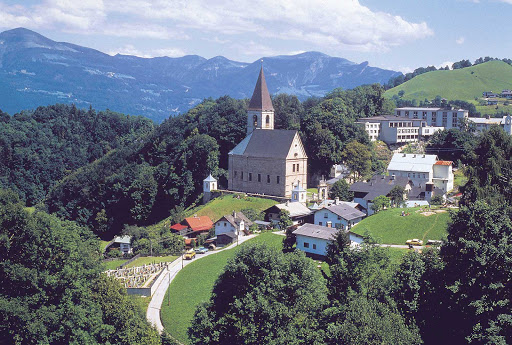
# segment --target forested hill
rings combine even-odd
[[[221,56],[208,59],[195,55],[172,58],[168,57],[142,58],[136,56],[120,55],[111,56],[96,50],[68,43],[54,41],[27,29],[19,28],[0,33],[0,108],[11,113],[26,109],[58,102],[71,103],[87,108],[90,104],[97,109],[112,109],[123,113],[143,115],[160,123],[169,116],[185,112],[206,98],[227,95],[236,98],[247,98],[251,96],[261,63],[259,58],[251,63],[233,61]],[[392,77],[399,76],[400,72],[373,67],[367,62],[355,63],[339,57],[333,57],[317,52],[308,52],[297,55],[265,57],[264,64],[268,86],[272,94],[281,93],[296,94],[302,101],[311,96],[321,97],[336,87],[351,88],[364,84],[385,83]]]
[[[110,151],[120,147],[125,146],[150,132],[154,128],[154,124],[149,120],[142,117],[127,116],[109,111],[100,112],[79,110],[75,106],[63,105],[55,105],[46,107],[40,107],[32,111],[24,112],[11,116],[0,111],[0,188],[10,189],[18,193],[23,200],[29,205],[33,205],[43,200],[52,186],[58,181],[79,168],[100,158]]]
[[[149,135],[128,146],[123,146],[99,160],[80,169],[63,180],[53,189],[46,201],[49,210],[62,218],[74,220],[93,229],[106,237],[120,231],[124,224],[146,225],[163,219],[176,207],[191,205],[202,192],[202,181],[210,172],[219,179],[221,185],[226,186],[227,153],[246,136],[247,101],[234,99],[226,96],[215,100],[207,99],[185,114],[170,118],[159,126]],[[382,96],[383,90],[378,84],[345,91],[335,90],[323,98],[306,100],[303,104],[294,96],[282,94],[275,97],[273,103],[276,110],[275,125],[278,129],[298,129],[306,146],[310,167],[309,173],[318,175],[327,173],[331,164],[341,162],[348,144],[355,139],[359,142],[358,151],[362,154],[361,174],[367,174],[374,170],[382,170],[384,165],[370,143],[364,130],[354,123],[358,117],[375,115],[393,108]]]

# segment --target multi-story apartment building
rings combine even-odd
[[[460,120],[468,118],[468,111],[463,109],[430,108],[405,107],[403,108],[395,108],[395,116],[410,119],[418,119],[426,121],[426,126],[443,127],[446,129],[457,128]]]

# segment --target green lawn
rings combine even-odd
[[[512,67],[504,62],[500,61],[492,61],[467,68],[447,71],[434,71],[422,74],[394,88],[387,90],[384,95],[389,98],[403,90],[405,93],[403,99],[415,99],[419,101],[425,99],[432,100],[438,95],[449,100],[457,100],[474,101],[475,97],[481,99],[483,91],[491,91],[499,92],[504,89],[512,89]],[[480,108],[487,114],[486,108],[490,110],[496,107],[489,106]]]
[[[100,240],[100,250],[102,254],[105,250],[105,248],[110,241],[108,241]]]
[[[171,262],[177,259],[179,257],[177,256],[166,256],[162,257],[141,257],[135,260],[129,264],[124,267],[127,268],[139,266],[141,266],[147,264],[157,263],[164,262]]]
[[[185,216],[189,217],[195,214],[199,216],[208,216],[214,223],[224,215],[230,214],[234,211],[241,211],[242,209],[251,208],[259,212],[260,212],[276,204],[276,201],[268,199],[255,197],[249,197],[237,199],[235,195],[229,194],[227,195],[221,196],[212,200],[205,205],[203,205],[188,209],[185,212]],[[164,226],[172,226],[171,222],[169,218],[166,218],[158,223],[147,227],[149,231],[159,231],[160,228]]]
[[[165,329],[174,337],[183,343],[188,343],[187,329],[192,319],[197,305],[201,303],[209,300],[213,286],[216,280],[221,273],[229,258],[233,257],[237,249],[235,248],[218,253],[193,262],[180,271],[171,284],[163,303],[161,311],[161,318]],[[265,243],[279,250],[282,248],[282,244],[283,236],[270,233],[264,233],[244,243],[243,242],[242,247],[246,243]],[[170,293],[170,306],[167,305],[168,298]]]
[[[108,261],[103,263],[104,267],[105,270],[109,270],[118,268],[120,265],[127,261],[127,259],[115,259],[117,260]]]
[[[460,186],[464,186],[467,183],[468,179],[464,174],[462,170],[463,169],[459,169],[455,171],[454,172],[454,189],[458,189]]]
[[[363,235],[367,232],[375,238],[378,242],[388,244],[405,244],[405,240],[416,238],[423,240],[425,242],[430,239],[435,240],[439,240],[446,236],[447,225],[450,218],[449,212],[437,213],[435,215],[427,216],[421,215],[418,208],[399,209],[398,208],[385,210],[364,219],[352,228],[352,232]],[[404,217],[400,215],[403,210],[411,214]]]

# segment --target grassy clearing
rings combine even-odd
[[[179,257],[177,256],[166,256],[162,257],[141,257],[135,260],[129,264],[124,267],[127,268],[145,265],[146,264],[150,264],[164,262],[171,262],[177,259]]]
[[[105,250],[105,248],[110,241],[108,241],[100,240],[100,250],[102,254]]]
[[[236,199],[236,195],[228,194],[230,195],[221,196],[212,200],[206,204],[188,209],[185,212],[185,216],[189,217],[195,214],[199,216],[208,216],[214,223],[223,216],[227,214],[231,214],[234,210],[238,212],[244,209],[251,208],[259,212],[260,212],[278,203],[277,202],[269,199],[253,197],[249,197]],[[170,218],[166,218],[158,223],[147,227],[149,231],[155,231],[165,226],[172,226]]]
[[[473,101],[482,97],[482,91],[491,91],[499,92],[504,89],[512,89],[512,67],[504,62],[500,61],[491,61],[489,62],[466,68],[448,71],[435,71],[426,73],[418,76],[400,85],[385,92],[385,96],[390,98],[402,90],[405,92],[403,99],[409,99],[424,100],[425,98],[431,100],[438,96],[451,100],[457,100]],[[476,109],[484,114],[496,112],[495,106],[483,106]],[[508,108],[500,105],[498,111]]]
[[[467,183],[468,179],[464,174],[462,170],[463,169],[459,169],[455,171],[454,172],[454,189],[458,189],[459,187],[463,186]]]
[[[446,236],[447,225],[450,218],[449,212],[437,213],[435,215],[427,216],[420,214],[420,208],[410,208],[406,209],[388,209],[366,218],[351,229],[353,232],[358,234],[363,235],[367,232],[375,238],[378,242],[388,244],[405,244],[405,240],[416,238],[423,240],[425,242],[430,239],[435,240],[440,240]],[[403,210],[411,214],[404,217],[400,215]]]
[[[180,271],[171,284],[167,294],[170,294],[170,304],[168,307],[167,303],[169,296],[166,294],[161,311],[161,318],[165,329],[174,337],[183,343],[188,343],[187,329],[194,315],[196,307],[201,303],[209,300],[213,286],[215,282],[230,258],[236,253],[237,249],[235,248],[218,253],[193,262]],[[279,250],[282,248],[282,244],[283,236],[277,235],[270,233],[264,233],[240,245],[242,246],[246,243],[265,243]]]
[[[122,264],[128,260],[126,259],[119,259],[115,260],[109,261],[103,263],[104,267],[104,270],[112,270],[117,268]]]

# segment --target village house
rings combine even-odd
[[[353,244],[359,244],[363,242],[363,237],[347,230],[341,230],[324,226],[307,223],[292,232],[296,237],[296,248],[315,258],[324,258],[327,254],[327,246],[335,237],[338,231],[344,231],[348,232],[350,240]]]
[[[402,186],[407,194],[411,188],[411,186],[408,178],[406,177],[391,175],[393,176],[375,175],[367,182],[357,182],[350,186],[350,191],[354,193],[354,198],[353,202],[360,204],[364,209],[364,211],[368,216],[374,213],[371,207],[375,198],[382,195],[385,196],[389,196],[390,191],[396,186]]]
[[[492,118],[489,116],[482,118],[471,117],[467,119],[475,124],[476,129],[478,132],[482,132],[485,130],[489,130],[491,126],[496,125],[502,127],[507,134],[512,135],[512,119],[511,115],[507,115],[499,118]]]
[[[229,215],[225,215],[218,220],[215,224],[215,235],[218,236],[224,233],[233,233],[237,236],[241,236],[248,235],[250,226],[253,224],[242,212],[234,212]]]
[[[303,188],[307,188],[307,156],[298,132],[293,130],[274,130],[274,110],[263,72],[262,67],[248,108],[247,127],[247,135],[228,155],[228,190],[270,195],[291,198],[293,188],[298,185]]]
[[[390,162],[387,169],[389,176],[406,177],[412,182],[412,186],[419,187],[424,187],[427,182],[432,182],[436,188],[442,189],[445,193],[453,189],[453,184],[454,178],[451,161],[439,161],[436,155],[414,154],[395,153]]]
[[[123,255],[132,254],[131,240],[131,236],[127,235],[123,236],[115,236],[113,240],[105,247],[105,251],[109,250],[118,249]]]
[[[170,226],[171,231],[185,237],[191,238],[195,238],[199,234],[207,232],[213,228],[213,223],[211,219],[207,216],[199,216],[195,215],[192,217],[186,218],[180,223]]]
[[[335,202],[335,203],[328,207],[323,208],[318,210],[314,213],[314,224],[322,226],[331,227],[344,230],[350,228],[354,225],[361,221],[366,215],[366,214],[353,207],[339,202]]]
[[[289,216],[291,219],[294,225],[299,225],[309,221],[312,221],[313,217],[312,218],[313,212],[302,203],[298,202],[285,202],[287,203],[277,204],[263,211],[265,214],[265,220],[272,223],[277,224],[280,219],[279,215],[281,210],[285,210],[289,212]]]

